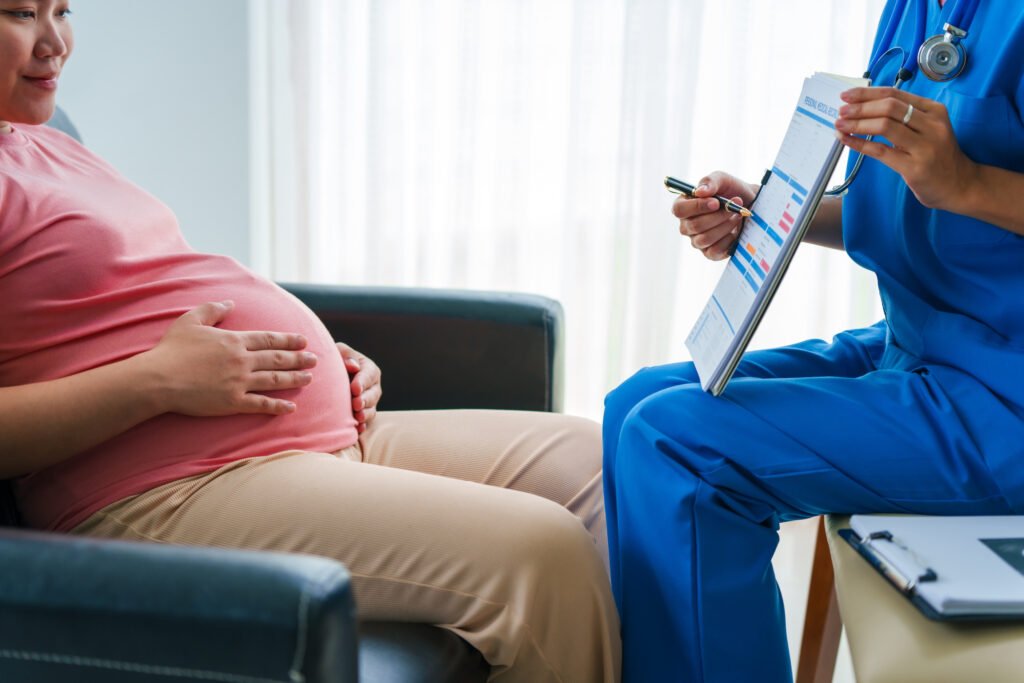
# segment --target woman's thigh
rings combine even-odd
[[[600,488],[601,460],[600,430],[597,424],[587,419],[560,414],[520,411],[475,410],[381,412],[359,441],[365,463],[426,473],[534,494],[568,507],[580,502],[580,496]]]
[[[488,620],[488,611],[502,610],[516,589],[516,581],[531,582],[561,563],[584,580],[600,585],[607,580],[592,539],[577,519],[559,504],[531,494],[447,477],[353,461],[337,455],[291,451],[232,463],[215,472],[166,485],[103,509],[74,531],[81,534],[194,545],[308,553],[335,558],[345,563],[351,574],[361,618],[373,620],[396,619],[444,624]]]

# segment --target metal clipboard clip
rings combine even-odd
[[[918,584],[938,580],[938,575],[934,570],[920,562],[919,558],[910,549],[896,541],[891,533],[885,530],[870,533],[860,541],[861,550],[884,576],[888,580],[902,592],[909,595],[913,593]],[[899,569],[892,560],[886,559],[877,546],[879,542],[889,542],[907,556],[901,564],[913,565],[908,567],[909,571]]]

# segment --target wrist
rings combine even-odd
[[[941,209],[956,214],[973,217],[978,217],[984,204],[984,197],[986,184],[984,180],[984,166],[966,158],[960,172],[957,176],[959,180],[955,191],[949,194]]]
[[[154,349],[136,355],[124,361],[125,384],[128,391],[148,415],[147,419],[173,410],[173,386],[170,378],[162,369]]]

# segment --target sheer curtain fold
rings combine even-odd
[[[683,340],[723,266],[706,262],[680,238],[661,179],[668,174],[695,179],[718,167],[756,181],[776,152],[803,77],[818,70],[860,74],[882,1],[790,0],[784,5],[745,0],[252,0],[254,265],[274,279],[531,291],[557,298],[567,311],[567,410],[599,418],[603,394],[639,366],[686,358]],[[870,278],[838,254],[802,249],[754,345],[778,344],[870,322],[878,315]]]

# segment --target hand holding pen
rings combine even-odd
[[[671,178],[666,178],[665,183],[668,189],[681,195],[673,204],[672,212],[680,221],[680,233],[691,239],[691,244],[711,260],[721,260],[728,257],[736,241],[744,218],[752,214],[743,206],[752,203],[758,186],[746,183],[731,175],[721,172],[714,172],[701,180],[696,186]]]

